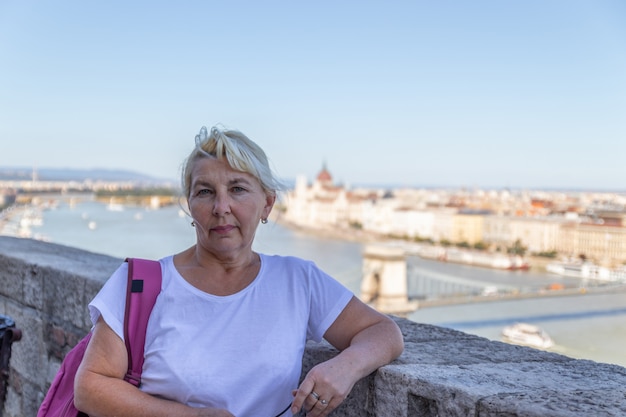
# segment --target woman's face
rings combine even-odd
[[[275,197],[267,195],[263,190],[258,180],[250,174],[234,170],[222,159],[203,158],[196,161],[191,172],[191,183],[188,201],[191,215],[195,223],[198,246],[219,258],[232,259],[250,252],[255,233],[260,220],[268,217],[275,201]]]

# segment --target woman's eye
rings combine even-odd
[[[236,193],[244,192],[245,190],[245,188],[236,186],[232,188],[232,191]]]
[[[196,194],[200,196],[201,195],[206,195],[210,193],[210,190],[206,189],[201,189],[199,190],[198,190]]]

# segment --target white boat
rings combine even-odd
[[[111,198],[108,205],[107,204],[106,209],[110,211],[114,211],[118,212],[120,211],[124,211],[124,205],[116,202],[114,198]]]
[[[115,211],[117,212],[124,211],[124,207],[122,204],[114,203],[110,203],[105,207],[110,211]]]
[[[548,272],[564,276],[579,278],[587,278],[608,281],[606,280],[611,280],[611,270],[605,267],[599,266],[589,262],[553,262],[546,265],[546,269]]]
[[[526,323],[517,323],[506,327],[502,331],[502,340],[508,343],[519,345],[527,346],[540,349],[547,349],[555,345],[550,336],[543,330],[537,326]]]
[[[457,263],[498,269],[513,270],[525,270],[529,269],[529,264],[519,256],[512,256],[495,253],[489,253],[477,251],[465,250],[453,248],[454,249],[447,249],[438,259]]]

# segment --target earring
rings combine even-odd
[[[266,218],[262,218],[261,221],[262,224],[266,224],[268,223],[268,219]]]
[[[195,221],[193,221],[190,223],[192,227],[195,227],[196,224]]]

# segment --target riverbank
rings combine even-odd
[[[318,228],[301,226],[286,220],[279,214],[272,216],[272,220],[287,228],[294,231],[321,238],[336,239],[351,242],[355,242],[365,244],[376,244],[403,245],[412,253],[411,248],[428,246],[434,248],[443,248],[442,246],[422,244],[400,240],[383,235],[366,232],[362,230],[353,229],[322,227]],[[534,256],[524,256],[531,270],[543,273],[547,271],[546,267],[553,259],[544,257]],[[481,266],[476,265],[476,267],[485,267]]]
[[[37,206],[30,204],[13,204],[0,212],[0,235],[23,238],[32,238],[33,234],[31,228],[42,224],[42,215],[41,211]]]
[[[470,295],[446,297],[422,300],[417,300],[419,308],[438,307],[465,304],[484,303],[505,301],[563,297],[569,297],[585,295],[596,295],[605,294],[626,293],[626,284],[619,284],[617,285],[595,286],[587,287],[547,289],[530,292],[519,292],[499,293],[491,295]]]
[[[336,227],[307,227],[290,222],[284,218],[281,214],[275,214],[270,216],[270,219],[279,224],[291,230],[320,238],[334,239],[365,244],[389,242],[393,240],[384,236],[365,232],[357,229],[347,229]]]

